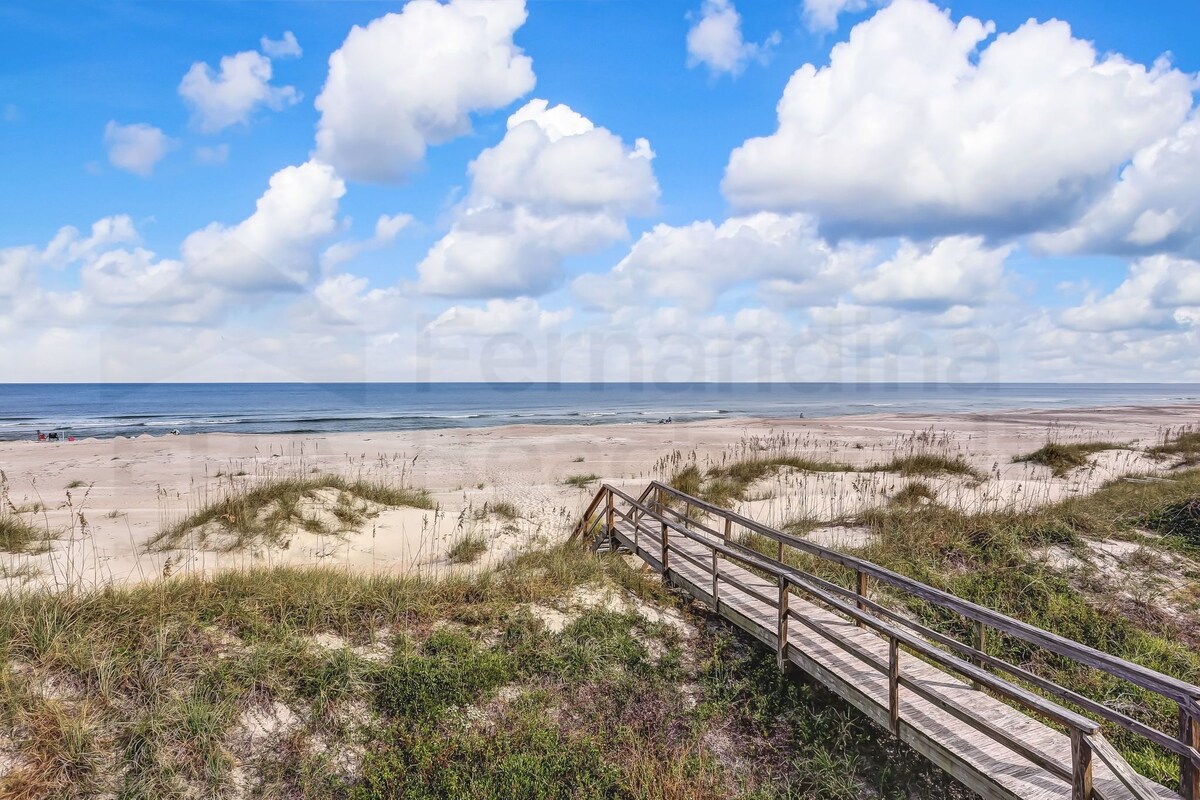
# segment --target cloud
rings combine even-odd
[[[397,287],[371,289],[366,278],[349,274],[339,274],[325,278],[315,286],[309,298],[302,302],[302,306],[308,308],[312,319],[324,324],[338,326],[350,326],[367,331],[378,331],[394,326],[398,320],[410,318],[412,312],[408,308],[408,297]]]
[[[1200,116],[1194,111],[1192,117],[1177,130],[1139,151],[1121,173],[1119,180],[1066,230],[1035,236],[1033,242],[1036,247],[1055,253],[1085,252],[1130,255],[1169,253],[1200,259],[1200,148]]]
[[[1107,332],[1135,329],[1165,329],[1200,326],[1200,262],[1162,255],[1140,259],[1131,264],[1128,276],[1119,286],[1106,296],[1089,296],[1081,306],[1065,310],[1061,315],[1064,326],[1078,331]]]
[[[221,165],[227,163],[230,149],[228,144],[223,143],[213,146],[198,146],[195,150],[195,158],[198,163],[208,165]]]
[[[412,215],[400,213],[391,216],[382,215],[378,218],[372,237],[366,240],[353,240],[337,242],[327,248],[321,255],[321,269],[327,271],[351,260],[363,252],[382,248],[392,243],[401,231],[413,222]]]
[[[682,226],[659,224],[639,238],[627,254],[609,273],[581,275],[573,284],[573,291],[583,302],[604,307],[664,299],[696,309],[708,309],[721,293],[738,284],[767,280],[779,282],[770,289],[772,294],[787,294],[795,301],[824,293],[844,291],[854,279],[866,255],[863,249],[849,245],[832,247],[818,235],[814,219],[802,214],[787,215],[763,213],[731,218],[719,224],[704,220]]]
[[[902,242],[894,256],[877,267],[854,290],[854,297],[864,303],[906,308],[942,311],[955,306],[980,306],[997,299],[1005,280],[1004,263],[1014,246],[989,248],[982,237],[960,237],[942,239],[923,247],[910,242]]]
[[[494,299],[487,301],[483,307],[457,305],[444,310],[428,327],[429,331],[445,335],[493,336],[517,332],[543,331],[557,328],[572,317],[571,309],[556,311],[542,310],[536,300],[528,298]]]
[[[295,288],[306,283],[311,276],[316,262],[315,252],[320,243],[336,231],[339,200],[345,194],[345,185],[330,166],[315,160],[289,167],[276,172],[270,179],[269,187],[257,202],[255,213],[230,228],[215,222],[188,236],[182,244],[181,251],[191,273],[199,279],[222,287],[244,291],[258,291]]]
[[[874,5],[880,5],[887,0],[802,0],[802,13],[807,27],[814,31],[834,31],[838,26],[838,17],[844,13],[860,12]]]
[[[137,242],[139,238],[131,219],[126,215],[103,218],[93,223],[89,236],[83,237],[74,226],[63,226],[43,249],[29,245],[0,249],[0,299],[12,298],[23,292],[32,291],[38,270],[42,268],[62,269],[71,264],[90,258],[99,252],[116,244]]]
[[[457,209],[450,231],[434,245],[418,267],[421,290],[431,294],[460,297],[492,297],[540,294],[557,284],[564,258],[597,250],[627,236],[626,215],[648,213],[654,208],[659,189],[650,164],[654,154],[647,141],[639,138],[631,149],[619,137],[563,105],[553,106],[538,98],[516,112],[508,119],[508,129],[501,143],[482,152],[468,168],[473,180],[469,195]]]
[[[104,140],[108,148],[108,159],[113,166],[143,177],[151,176],[155,166],[174,145],[174,141],[158,128],[142,123],[122,125],[110,120],[105,127]]]
[[[898,0],[852,30],[848,40],[833,47],[828,67],[803,66],[793,74],[778,105],[779,128],[773,135],[748,140],[731,154],[722,188],[738,208],[814,212],[832,233],[924,235],[964,233],[1013,234],[1060,226],[1109,184],[1113,171],[1140,149],[1175,131],[1191,109],[1193,79],[1161,62],[1148,69],[1114,54],[1099,57],[1090,43],[1073,38],[1067,23],[1030,21],[977,50],[995,26],[967,16],[957,23],[927,0]]]
[[[771,49],[781,41],[779,32],[773,32],[761,45],[744,41],[741,26],[741,18],[731,0],[703,0],[700,16],[687,33],[688,67],[705,64],[713,75],[727,73],[736,76],[744,70],[748,62],[755,60],[765,61]]]
[[[303,51],[292,31],[285,31],[281,39],[273,40],[266,36],[260,37],[260,48],[265,55],[271,58],[283,58],[300,57]]]
[[[161,312],[165,308],[195,301],[200,293],[199,287],[187,280],[184,263],[176,260],[158,260],[153,252],[143,248],[130,250],[120,249],[103,252],[83,265],[80,274],[82,291],[89,300],[109,308],[128,308],[133,309],[150,306]]]
[[[195,62],[182,79],[178,89],[179,93],[192,110],[192,122],[203,133],[215,133],[234,125],[247,123],[254,111],[261,107],[277,110],[300,101],[301,97],[296,88],[289,86],[271,86],[272,64],[270,58],[256,51],[246,51],[221,58],[219,72],[214,72],[207,63]]]
[[[351,180],[397,182],[406,177],[422,162],[427,145],[443,143],[470,131],[470,113],[503,107],[530,91],[535,83],[531,60],[513,42],[513,34],[526,20],[525,0],[452,0],[445,4],[430,0],[410,0],[400,13],[387,14],[364,27],[354,26],[341,47],[330,56],[328,78],[315,104],[320,114],[317,133],[317,154]]]

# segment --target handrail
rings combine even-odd
[[[1200,750],[1121,712],[1016,665],[1012,664],[919,623],[850,590],[807,572],[800,571],[807,579],[826,591],[845,596],[853,596],[860,610],[868,609],[918,633],[921,637],[935,641],[952,649],[972,660],[977,666],[987,665],[1020,679],[1145,738],[1200,767]],[[723,536],[714,529],[695,520],[688,520],[691,525],[715,536]],[[669,507],[661,509],[680,519],[687,519],[685,515]]]
[[[669,542],[668,532],[672,531],[713,551],[713,602],[717,605],[717,554],[774,578],[779,587],[778,603],[756,591],[750,593],[779,612],[779,633],[776,638],[781,666],[787,646],[785,618],[806,621],[788,608],[787,598],[792,587],[887,638],[891,652],[890,678],[893,731],[899,732],[897,689],[902,684],[911,690],[917,684],[899,674],[895,655],[900,646],[1059,723],[1072,730],[1073,777],[1089,786],[1093,752],[1139,800],[1152,797],[1141,784],[1143,780],[1102,736],[1099,723],[988,671],[985,666],[1010,674],[1178,754],[1182,773],[1181,792],[1187,800],[1200,800],[1195,788],[1200,769],[1200,687],[1054,634],[863,560],[773,529],[737,513],[682,492],[659,481],[651,481],[638,499],[606,483],[599,488],[572,536],[584,531],[602,500],[608,499],[607,527],[611,529],[614,512],[662,548],[661,571],[669,573],[668,556],[673,553],[704,569],[710,568]],[[1180,706],[1180,733],[1177,739],[1102,704],[982,651],[985,625],[1174,700]],[[976,647],[969,646],[896,613],[865,597],[865,575],[932,604],[945,608],[977,623]],[[784,544],[854,571],[860,576],[857,593],[782,562]],[[732,523],[780,543],[779,561],[730,538]],[[724,534],[664,504],[668,496],[725,520]],[[1038,759],[1022,744],[995,730],[983,732],[1028,758]],[[614,496],[628,504],[631,513],[613,511]],[[815,632],[840,645],[836,634],[816,625]],[[959,653],[963,658],[936,647],[925,636]],[[648,516],[660,530],[648,530],[641,523]],[[918,632],[915,636],[895,626],[893,622]],[[1060,765],[1042,764],[1060,775]],[[741,585],[720,574],[727,583]],[[945,709],[961,717],[959,709]],[[667,518],[665,511],[684,524]]]
[[[903,631],[865,614],[810,585],[800,572],[736,543],[724,544],[707,540],[679,524],[667,520],[620,490],[606,485],[606,489],[642,511],[656,517],[661,524],[726,556],[768,573],[792,586],[802,589],[855,618],[861,618],[872,628],[911,649],[938,661],[954,671],[984,683],[1058,722],[1091,733],[1099,730],[1098,723],[946,653]]]
[[[794,548],[866,574],[927,601],[954,611],[967,618],[987,624],[996,629],[1060,655],[1097,667],[1107,667],[1111,674],[1180,702],[1200,700],[1200,687],[1079,643],[911,579],[868,561],[833,550],[765,526],[739,514],[691,496],[658,481],[652,481],[652,486],[713,514],[732,520],[743,527]]]
[[[581,536],[586,529],[591,518],[596,509],[603,500],[605,493],[605,489],[603,484],[583,513],[567,541],[574,541],[577,537]]]

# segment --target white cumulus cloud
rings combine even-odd
[[[152,175],[155,165],[164,157],[174,144],[173,140],[157,127],[142,123],[123,125],[110,120],[105,127],[104,140],[108,148],[108,159],[113,166],[143,177]]]
[[[880,5],[886,0],[802,0],[802,12],[808,29],[815,31],[834,31],[838,26],[838,19],[841,14],[859,12],[864,10],[874,5]]]
[[[530,298],[493,299],[486,302],[482,307],[457,305],[448,308],[429,324],[428,330],[445,335],[493,336],[508,333],[553,329],[568,321],[572,315],[572,310],[548,311],[542,309],[536,301]]]
[[[552,288],[559,279],[564,258],[598,249],[627,236],[626,215],[651,212],[659,192],[651,165],[653,154],[648,142],[639,138],[631,149],[620,138],[563,105],[553,106],[538,98],[510,116],[506,135],[499,144],[482,152],[469,168],[473,181],[470,193],[457,210],[450,231],[434,246],[418,267],[421,288],[428,293],[449,296],[492,297],[537,294]]]
[[[286,31],[280,39],[274,40],[266,36],[260,37],[260,48],[265,55],[272,58],[285,58],[300,57],[303,51],[296,37],[292,31]]]
[[[432,0],[410,0],[399,13],[387,14],[364,27],[354,26],[341,47],[330,56],[328,78],[315,104],[320,114],[317,133],[317,154],[351,180],[394,182],[403,179],[421,164],[427,145],[443,143],[470,131],[470,112],[501,108],[530,91],[535,83],[532,62],[513,42],[513,34],[526,20],[525,0],[452,0],[445,4]]]
[[[1200,261],[1158,255],[1139,259],[1131,264],[1128,277],[1109,294],[1102,296],[1091,295],[1080,305],[1062,312],[1062,322],[1069,328],[1080,331],[1107,332],[1143,328],[1162,328],[1200,326]]]
[[[813,219],[801,214],[758,213],[754,215],[731,218],[719,224],[704,220],[681,226],[660,224],[641,236],[628,253],[609,273],[581,275],[573,284],[574,293],[583,302],[604,307],[661,298],[696,309],[709,308],[721,293],[736,285],[765,280],[779,282],[770,290],[773,295],[787,294],[794,299],[845,290],[853,279],[864,256],[862,249],[847,245],[832,247],[819,236]]]
[[[1193,78],[1160,62],[1149,68],[1115,55],[1099,56],[1091,44],[1073,37],[1065,21],[1029,22],[980,48],[995,26],[967,16],[957,22],[928,0],[898,0],[852,30],[848,40],[834,46],[828,67],[803,66],[793,74],[778,105],[779,129],[772,135],[748,140],[731,154],[723,184],[724,193],[740,208],[808,211],[818,215],[829,230],[867,234],[1018,233],[1059,226],[1106,186],[1115,170],[1138,150],[1177,130],[1192,106]]]
[[[180,249],[191,273],[201,280],[227,288],[250,291],[294,288],[311,278],[316,261],[316,248],[337,229],[338,202],[345,192],[345,185],[330,166],[315,160],[280,170],[271,177],[268,188],[257,202],[255,213],[231,228],[215,222],[187,237]]]
[[[894,256],[874,269],[854,291],[855,298],[864,303],[940,311],[956,306],[981,306],[993,301],[1002,289],[1005,277],[1004,263],[1014,246],[988,247],[982,237],[957,236],[944,238],[924,247],[910,242],[902,242]]]
[[[781,39],[779,32],[774,32],[761,44],[744,41],[741,23],[741,17],[731,0],[704,0],[699,17],[687,33],[688,66],[705,64],[713,75],[727,73],[736,76],[742,72],[750,60],[765,60],[773,46],[777,45]]]
[[[222,57],[217,72],[204,62],[195,62],[182,79],[178,91],[192,110],[193,124],[203,133],[214,133],[234,125],[246,123],[255,110],[264,107],[274,110],[299,102],[300,94],[293,86],[272,86],[272,64],[270,58],[256,51],[244,51],[231,56]]]
[[[1175,253],[1200,260],[1200,179],[1200,118],[1195,111],[1191,118],[1176,131],[1139,151],[1121,173],[1119,181],[1066,230],[1035,236],[1034,245],[1052,252],[1090,252],[1128,254]]]

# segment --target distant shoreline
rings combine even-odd
[[[401,384],[311,385],[307,384],[27,385],[0,385],[0,441],[35,440],[38,431],[85,438],[134,438],[145,435],[217,433],[258,435],[317,436],[347,433],[370,435],[420,430],[465,430],[523,425],[593,427],[606,424],[655,425],[662,419],[684,424],[705,421],[773,419],[828,419],[885,414],[918,416],[1052,411],[1058,414],[1084,408],[1151,408],[1200,405],[1200,386],[1148,384],[581,384]]]
[[[953,423],[1044,424],[1094,422],[1160,414],[1164,416],[1162,424],[1200,424],[1200,401],[1181,401],[1176,403],[1069,406],[1050,408],[1028,407],[951,412],[929,411],[868,411],[820,416],[764,416],[724,412],[717,416],[698,419],[680,419],[664,425],[655,420],[537,421],[519,421],[470,426],[456,425],[398,428],[254,431],[238,430],[208,430],[181,432],[176,436],[166,431],[128,435],[91,436],[76,435],[74,441],[38,442],[30,438],[0,437],[0,445],[25,442],[32,444],[76,444],[88,442],[133,442],[140,441],[249,438],[254,440],[309,439],[352,441],[376,441],[402,437],[453,433],[465,436],[485,434],[489,437],[503,437],[508,434],[543,434],[548,437],[557,431],[566,434],[606,433],[615,430],[661,429],[665,435],[674,430],[702,431],[707,429],[739,427],[760,429],[822,427],[833,425],[858,425],[875,422],[904,426],[920,423],[925,427]],[[1190,413],[1196,415],[1194,420],[1185,419]]]

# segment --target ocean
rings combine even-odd
[[[1200,402],[1200,384],[893,384],[865,383],[683,384],[547,384],[543,383],[329,384],[165,384],[0,384],[0,440],[34,438],[38,430],[83,438],[206,432],[299,434],[356,431],[391,431],[521,424],[655,423],[668,418],[678,422],[728,417],[816,417],[884,412],[936,413]]]

